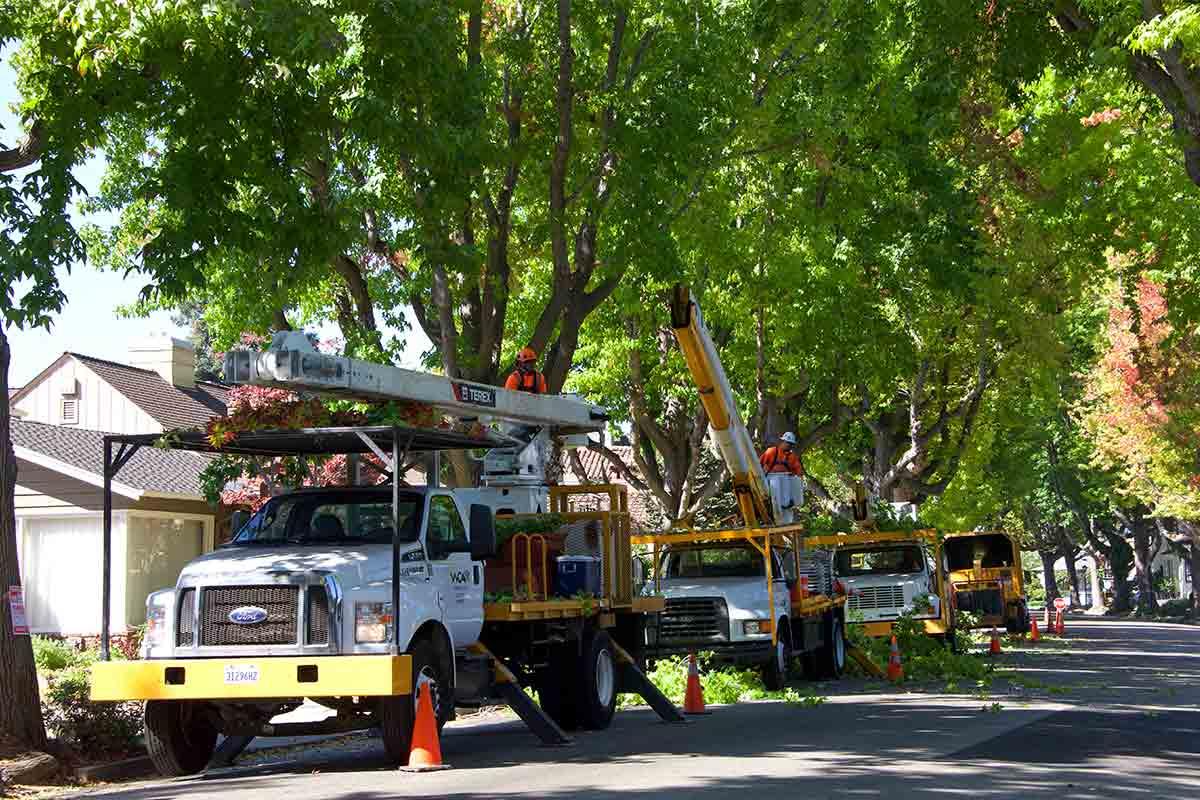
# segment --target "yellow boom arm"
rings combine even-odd
[[[775,523],[773,508],[765,477],[748,431],[740,416],[727,378],[711,337],[704,323],[700,309],[689,289],[677,284],[672,291],[671,316],[673,330],[707,413],[724,460],[731,475],[733,489],[746,527],[768,526]]]

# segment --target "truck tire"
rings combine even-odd
[[[608,728],[615,714],[618,684],[616,663],[612,643],[608,633],[600,629],[592,629],[584,633],[581,650],[582,656],[578,671],[576,702],[580,723],[585,729],[600,730]]]
[[[413,694],[381,698],[378,707],[378,720],[388,760],[398,766],[407,765],[410,753],[418,699],[417,688],[423,676],[428,679],[439,734],[449,716],[452,705],[452,687],[442,674],[444,666],[437,647],[426,637],[415,642],[408,652],[412,656]]]
[[[780,691],[785,687],[788,679],[789,670],[793,657],[792,637],[789,624],[782,620],[779,624],[779,634],[770,659],[763,666],[763,679],[765,688],[770,691]]]
[[[194,774],[202,770],[207,765],[215,750],[218,730],[203,713],[199,703],[188,701],[153,700],[147,701],[144,711],[144,736],[148,753],[157,772],[167,778]]]
[[[845,666],[846,656],[846,649],[844,623],[840,615],[831,612],[825,622],[825,643],[818,654],[818,670],[822,678],[839,678],[842,674]]]
[[[579,715],[577,705],[576,689],[573,678],[580,672],[580,661],[576,653],[574,644],[567,644],[556,647],[549,660],[549,666],[542,671],[537,682],[538,701],[543,711],[564,731],[573,731],[579,727]]]
[[[1029,632],[1031,627],[1027,606],[1024,602],[1019,601],[1012,604],[1012,612],[1006,621],[1006,627],[1009,633],[1016,634],[1024,634]]]

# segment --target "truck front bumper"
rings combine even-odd
[[[410,655],[357,655],[352,656],[174,659],[96,662],[92,667],[90,699],[94,701],[176,700],[232,700],[309,698],[341,696],[387,696],[412,694],[412,668]]]
[[[874,638],[886,637],[891,635],[894,621],[884,620],[851,624],[859,625],[867,636]],[[948,626],[945,621],[939,618],[922,620],[925,634],[930,635],[942,635],[948,631]]]
[[[659,658],[676,655],[687,655],[693,652],[708,652],[712,654],[712,660],[719,663],[745,665],[759,664],[769,660],[774,650],[772,642],[768,639],[760,641],[747,641],[727,643],[706,643],[693,645],[670,643],[665,643],[649,649],[648,655],[653,658]]]

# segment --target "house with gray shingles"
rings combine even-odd
[[[190,343],[166,337],[154,337],[131,345],[129,365],[67,352],[9,398],[13,414],[12,439],[18,462],[16,506],[18,549],[29,625],[34,633],[94,636],[100,628],[103,480],[103,437],[105,433],[153,433],[204,426],[211,417],[225,414],[227,386],[194,380],[194,352]],[[113,573],[111,619],[114,634],[144,622],[146,594],[172,584],[182,564],[214,546],[217,510],[204,501],[199,479],[208,457],[196,453],[141,448],[113,482]]]

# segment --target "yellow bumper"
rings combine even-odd
[[[860,625],[866,635],[873,638],[878,638],[890,636],[892,632],[893,622],[889,621],[876,621],[876,622],[854,623]],[[924,630],[927,635],[938,635],[945,634],[948,628],[945,622],[940,619],[929,619],[923,621]]]
[[[357,656],[225,658],[96,662],[92,667],[91,700],[96,701],[157,700],[223,700],[347,696],[386,696],[410,694],[412,689],[411,657],[407,655],[361,655]]]

